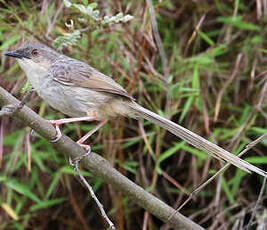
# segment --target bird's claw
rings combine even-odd
[[[76,165],[84,158],[90,155],[91,151],[91,149],[90,145],[84,145],[80,144],[81,147],[85,148],[86,152],[80,156],[77,157],[73,159],[72,160],[70,156],[69,158],[69,162],[71,166],[75,166]]]
[[[51,120],[50,123],[55,127],[56,131],[56,137],[53,139],[49,141],[52,143],[57,143],[55,142],[59,141],[62,136],[62,134],[58,125],[56,122],[57,121]]]
[[[33,129],[31,129],[30,134],[32,136],[34,136],[35,132]]]
[[[58,133],[55,138],[49,141],[52,143],[55,143],[59,141],[62,136],[62,134],[58,135]]]

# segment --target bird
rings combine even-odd
[[[4,55],[11,57],[16,58],[21,68],[22,68],[37,94],[53,108],[70,117],[62,119],[50,121],[57,131],[57,138],[53,141],[58,141],[62,135],[59,126],[65,123],[80,121],[99,121],[97,126],[76,142],[85,148],[89,148],[84,142],[95,132],[105,124],[108,120],[123,116],[138,119],[145,119],[163,128],[197,148],[220,160],[230,163],[247,172],[254,172],[265,177],[267,176],[265,171],[251,164],[191,131],[167,119],[139,105],[136,101],[121,85],[117,83],[110,77],[102,73],[84,62],[74,59],[56,51],[46,45],[39,42],[29,42],[24,44],[15,50],[5,52]]]

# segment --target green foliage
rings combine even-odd
[[[231,25],[237,28],[245,30],[260,31],[260,26],[255,25],[251,23],[247,23],[243,21],[242,20],[243,17],[241,16],[238,16],[234,17],[218,17],[218,21],[221,22]]]
[[[129,15],[130,14],[125,15],[124,16],[122,12],[119,13],[114,16],[104,16],[103,18],[98,15],[100,14],[99,10],[96,10],[97,6],[97,3],[92,3],[86,6],[82,4],[74,4],[67,0],[64,0],[64,3],[67,8],[73,7],[77,9],[82,13],[88,16],[94,20],[94,21],[99,22],[103,25],[109,24],[110,25],[116,23],[124,22],[124,23],[129,21],[133,19],[133,16]],[[80,19],[80,20],[84,21],[84,18]]]
[[[164,161],[166,160],[174,154],[178,152],[176,151],[179,151],[185,143],[184,140],[183,142],[177,143],[172,147],[170,148],[166,151],[162,153],[161,154],[159,158],[157,160],[156,165],[156,169],[160,175],[162,172],[162,170],[160,168],[160,164]]]
[[[118,23],[125,23],[133,19],[133,16],[129,15],[130,14],[125,15],[124,16],[122,12],[119,13],[114,16],[107,16],[101,17],[99,16],[100,12],[96,9],[97,7],[97,3],[92,3],[88,5],[78,4],[72,3],[68,0],[64,0],[64,3],[67,8],[75,8],[79,11],[85,16],[81,18],[78,18],[78,21],[91,26],[90,19],[94,20],[93,26],[95,22],[98,25],[110,25]],[[72,33],[66,33],[62,36],[57,37],[54,41],[53,43],[54,47],[60,51],[64,48],[62,47],[73,45],[77,43],[77,40],[81,38],[81,34],[80,30],[75,29]],[[73,28],[73,23],[69,27]]]
[[[31,191],[30,187],[27,186],[27,185],[16,182],[18,181],[12,180],[7,180],[6,182],[5,180],[5,185],[9,187],[11,189],[31,199],[36,202],[40,202],[40,199],[33,193]]]
[[[68,46],[76,44],[79,39],[81,38],[81,34],[79,30],[75,30],[71,33],[66,33],[62,36],[57,37],[54,41],[52,45],[60,51],[66,46]]]

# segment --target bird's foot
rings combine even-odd
[[[77,158],[71,159],[69,156],[69,161],[70,165],[75,166],[73,167],[78,167],[78,164],[81,160],[89,155],[90,155],[91,151],[91,149],[90,145],[80,144],[78,143],[80,146],[86,150],[86,152],[80,156],[76,157]]]
[[[51,143],[55,143],[60,140],[60,139],[62,136],[61,129],[60,131],[59,124],[60,124],[62,123],[58,123],[57,120],[50,120],[49,122],[55,127],[56,131],[56,137],[54,139],[50,140]]]

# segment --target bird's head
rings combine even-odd
[[[24,64],[26,67],[30,68],[31,65],[37,67],[49,69],[54,60],[59,56],[61,55],[55,51],[42,43],[35,42],[33,43],[26,43],[16,50],[12,51],[8,51],[3,54],[17,59],[19,63],[23,68]]]

